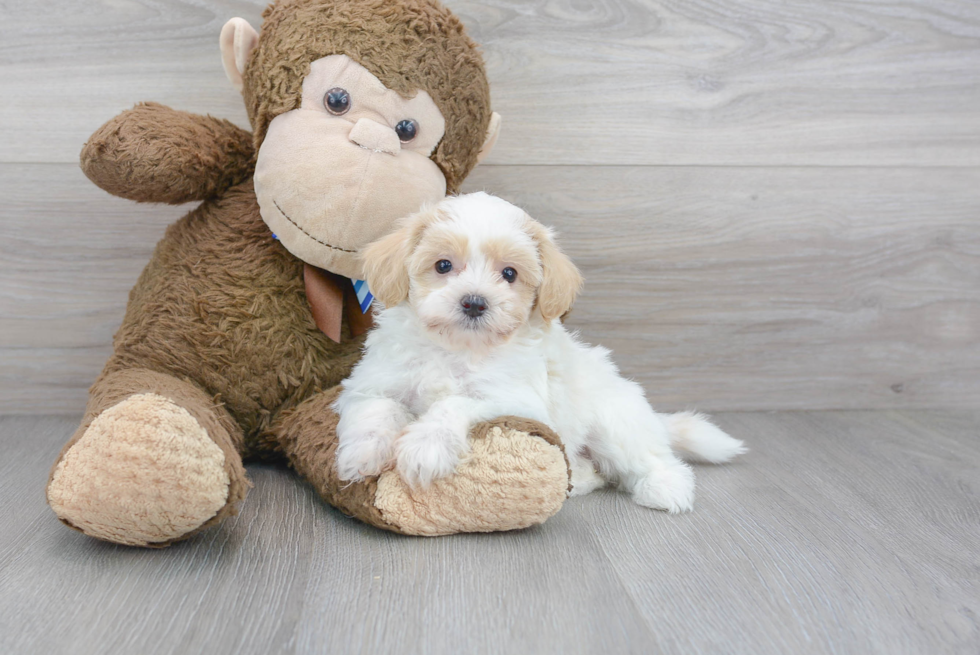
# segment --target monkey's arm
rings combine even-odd
[[[80,162],[84,174],[101,188],[114,195],[140,202],[162,202],[172,204],[201,200],[214,196],[249,177],[253,168],[253,141],[250,133],[225,120],[174,110],[158,103],[141,103],[110,120],[92,135],[81,151]]]

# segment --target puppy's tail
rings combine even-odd
[[[681,457],[689,461],[716,463],[725,462],[748,451],[743,442],[728,435],[709,421],[706,416],[695,412],[681,412],[665,416],[672,448],[676,449]]]

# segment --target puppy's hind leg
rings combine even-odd
[[[642,389],[635,383],[620,378],[606,388],[612,393],[605,394],[595,414],[588,444],[604,476],[619,480],[620,486],[631,493],[635,502],[641,505],[674,513],[689,511],[693,507],[694,491],[694,477],[692,469],[672,453],[668,429],[662,417],[654,412],[645,399]]]
[[[667,455],[648,459],[645,463],[645,470],[641,473],[624,476],[623,482],[629,488],[636,503],[650,508],[664,510],[672,514],[690,511],[693,507],[695,484],[693,472],[688,465],[672,455]]]

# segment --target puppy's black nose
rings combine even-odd
[[[483,315],[486,311],[488,307],[488,303],[486,299],[480,296],[468,295],[461,299],[461,305],[465,314],[472,318],[477,318]]]

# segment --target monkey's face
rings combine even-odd
[[[258,153],[254,177],[255,189],[262,217],[290,253],[309,263],[351,278],[363,278],[359,252],[366,245],[392,231],[395,219],[417,212],[425,202],[439,202],[446,194],[446,180],[440,169],[429,157],[444,135],[445,120],[428,93],[421,91],[408,100],[383,85],[375,76],[345,55],[332,55],[314,61],[302,87],[302,106],[273,118]]]

